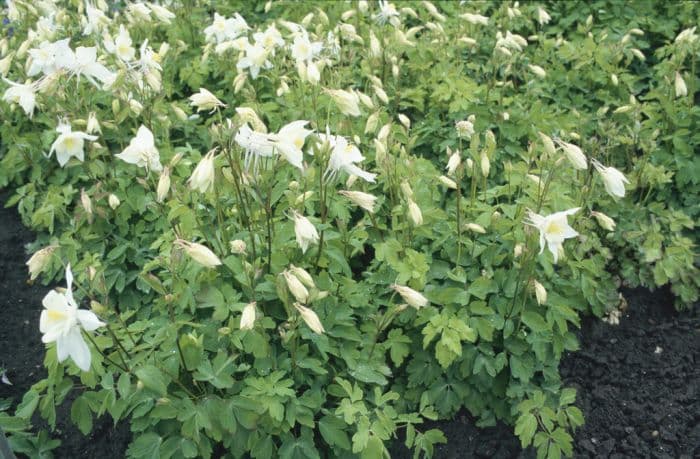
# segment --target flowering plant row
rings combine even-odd
[[[673,281],[682,302],[698,298],[692,243],[681,231],[692,228],[690,217],[662,206],[652,212],[671,233],[639,226],[638,188],[649,197],[665,174],[647,153],[660,133],[641,140],[641,104],[632,94],[616,114],[633,116],[635,145],[645,152],[640,161],[618,153],[626,121],[604,124],[606,110],[560,106],[546,94],[569,75],[555,59],[585,65],[542,6],[505,3],[486,5],[372,2],[239,5],[222,2],[209,10],[209,2],[133,3],[112,10],[103,2],[29,2],[9,1],[0,69],[5,81],[0,180],[18,185],[14,199],[27,223],[42,232],[28,264],[31,279],[66,277],[67,288],[48,292],[38,321],[46,347],[47,378],[34,384],[11,417],[0,417],[16,449],[31,454],[44,447],[25,432],[36,410],[54,426],[57,406],[75,391],[70,414],[83,433],[91,431],[94,415],[128,421],[134,435],[129,457],[211,457],[215,452],[235,457],[383,457],[399,433],[416,455],[432,456],[434,444],[445,440],[440,430],[423,428],[424,421],[450,417],[464,407],[486,425],[500,419],[512,423],[524,447],[533,443],[541,457],[572,455],[572,430],[584,422],[572,389],[563,388],[557,369],[563,352],[576,350],[579,315],[590,311],[613,322],[620,315],[619,277],[631,283]],[[646,56],[631,42],[645,33],[635,27],[612,45],[592,32],[593,18],[583,18],[580,25],[589,34],[582,54],[606,50],[605,62],[620,68],[604,84],[634,86],[627,68]],[[676,64],[671,98],[691,97],[680,67],[699,50],[694,29],[685,29],[666,50]],[[624,251],[637,251],[632,234],[644,241],[645,267]],[[560,99],[573,106],[578,98],[562,93]],[[673,254],[660,252],[671,239]]]

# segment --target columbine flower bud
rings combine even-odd
[[[518,243],[518,244],[515,245],[514,250],[514,258],[516,258],[520,257],[523,251],[523,244]]]
[[[5,77],[9,71],[10,67],[11,67],[12,61],[14,55],[15,54],[11,53],[4,57],[6,58],[0,59],[0,76]]]
[[[256,302],[250,302],[243,309],[240,321],[240,330],[249,330],[253,328],[255,323],[256,315]]]
[[[86,129],[86,133],[91,134],[97,133],[101,133],[101,128],[98,120],[96,116],[95,112],[90,112],[87,123]]]
[[[394,284],[390,287],[397,292],[409,306],[419,309],[428,305],[429,303],[428,299],[420,293],[406,286],[402,286],[397,284]]]
[[[556,151],[556,148],[551,138],[545,134],[541,132],[537,132],[543,144],[545,152],[549,155],[554,155]]]
[[[474,223],[466,223],[462,228],[467,229],[473,232],[481,234],[485,234],[486,232],[485,228],[482,226],[478,224]]]
[[[322,334],[325,332],[324,328],[317,315],[314,311],[298,303],[294,303],[294,306],[300,314],[302,318],[309,328],[313,331],[318,334]]]
[[[480,158],[480,166],[482,174],[484,177],[488,177],[490,170],[490,162],[488,157],[485,152],[482,152]]]
[[[234,88],[234,94],[236,94],[240,91],[247,80],[247,73],[239,73],[234,80],[233,84]]]
[[[534,288],[537,302],[541,305],[547,302],[547,292],[544,286],[536,280],[533,279],[532,283]]]
[[[403,181],[400,186],[401,190],[404,195],[405,199],[410,200],[413,196],[413,192],[411,188],[409,183],[407,181]]]
[[[245,242],[242,240],[238,239],[236,240],[230,241],[230,247],[231,251],[233,254],[242,255],[246,253],[247,246]]]
[[[295,230],[296,240],[302,250],[304,254],[310,244],[317,244],[319,240],[318,232],[311,222],[305,217],[296,212],[293,215],[295,226]]]
[[[289,271],[285,271],[282,273],[284,277],[289,290],[297,300],[302,303],[306,303],[308,299],[309,293],[308,291],[301,281]]]
[[[200,88],[198,93],[194,94],[189,97],[190,105],[191,105],[197,108],[197,112],[206,110],[213,111],[220,107],[225,107],[226,105],[221,101],[213,94],[204,88]]]
[[[297,206],[302,204],[306,201],[314,194],[314,190],[309,190],[299,195],[295,200],[295,205],[298,205]]]
[[[120,205],[120,201],[118,197],[114,194],[110,194],[108,198],[108,203],[110,207],[114,210]]]
[[[134,114],[138,116],[142,112],[143,108],[143,106],[141,103],[134,99],[130,99],[129,101],[129,105],[130,109]]]
[[[82,190],[81,188],[81,194],[80,196],[81,204],[84,210],[87,214],[91,216],[93,213],[92,207],[92,203],[90,198],[83,188]]]
[[[461,159],[459,151],[455,151],[449,158],[448,163],[446,167],[447,171],[447,175],[452,176],[453,176],[456,170],[459,166],[461,163]]]
[[[591,214],[594,218],[595,217],[599,225],[604,229],[608,231],[614,231],[616,224],[614,220],[608,216],[603,213],[595,211],[592,211]]]
[[[374,195],[367,193],[357,191],[341,190],[338,193],[348,198],[352,202],[362,208],[371,213],[374,213],[374,207],[377,199]]]
[[[557,142],[564,152],[566,156],[569,160],[575,169],[584,170],[588,168],[588,165],[586,157],[581,148],[573,144],[564,142],[558,139]]]
[[[162,203],[165,199],[170,189],[171,184],[170,173],[170,168],[166,166],[161,173],[157,186],[157,194],[156,199],[158,203]]]
[[[631,51],[635,57],[642,61],[645,61],[645,56],[642,51],[636,48],[632,48]]]
[[[676,97],[683,97],[687,96],[688,92],[686,84],[679,72],[675,72],[675,93]]]
[[[298,278],[306,287],[311,288],[315,288],[315,284],[310,274],[304,269],[291,264],[289,270],[292,274]]]
[[[26,263],[31,280],[35,280],[42,271],[47,267],[50,260],[51,256],[56,248],[57,247],[52,245],[41,249],[33,254],[30,258]]]
[[[457,189],[457,185],[455,181],[446,176],[443,175],[438,178],[439,182],[448,188],[451,189]]]
[[[209,151],[196,167],[188,181],[190,188],[194,190],[198,190],[202,193],[205,193],[213,188],[215,175],[214,162],[214,155],[216,149]]]
[[[326,89],[325,91],[333,100],[342,114],[355,117],[361,115],[360,106],[359,108],[360,99],[357,93],[353,91],[338,90]]]
[[[542,185],[540,177],[536,175],[532,174],[527,174],[527,178],[528,178],[534,182],[538,187]]]
[[[379,112],[375,112],[370,115],[367,119],[364,132],[366,134],[371,133],[375,131],[377,127],[379,119]]]
[[[213,268],[222,264],[221,260],[208,248],[202,244],[189,242],[178,238],[174,243],[180,247],[196,262],[204,267]]]
[[[527,66],[537,77],[541,78],[545,78],[546,76],[546,71],[540,66],[531,64]]]
[[[412,222],[416,227],[422,225],[423,221],[422,213],[418,205],[411,199],[409,199],[408,205],[409,217]]]
[[[372,30],[370,30],[370,44],[369,48],[370,54],[369,52],[370,57],[375,58],[380,57],[382,53],[382,48],[380,42]]]
[[[410,129],[411,123],[410,119],[405,115],[403,114],[398,114],[398,118],[400,122],[407,130]]]
[[[537,20],[540,25],[543,25],[549,23],[551,19],[551,17],[543,8],[539,7],[537,9]]]
[[[370,109],[374,109],[374,104],[372,100],[368,95],[363,93],[360,91],[356,91],[356,93],[361,103]]]

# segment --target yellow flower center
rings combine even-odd
[[[558,222],[554,221],[550,221],[546,226],[545,228],[545,232],[550,235],[557,235],[562,234],[564,229]]]
[[[71,136],[72,137],[66,137],[63,142],[64,146],[66,150],[73,150],[77,148],[78,146],[78,139],[75,138]]]
[[[66,316],[66,314],[60,311],[52,310],[48,310],[47,313],[49,319],[53,321],[60,321],[65,320]]]

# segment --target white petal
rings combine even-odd
[[[558,254],[560,245],[559,244],[551,243],[552,242],[548,243],[548,248],[551,253],[552,253],[554,262],[556,264],[558,260]]]
[[[74,327],[68,335],[57,341],[58,349],[62,352],[67,352],[79,368],[84,371],[90,370],[91,355],[87,344],[84,340],[78,327]],[[59,361],[65,360],[65,356],[62,360],[59,356]]]
[[[105,323],[100,321],[98,317],[91,311],[81,309],[77,311],[77,318],[84,330],[88,331],[92,331],[100,327],[105,326]]]
[[[61,294],[54,290],[52,290],[47,293],[42,301],[43,306],[47,309],[66,310],[68,307],[68,303],[64,295]]]

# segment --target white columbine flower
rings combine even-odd
[[[315,227],[307,218],[296,212],[293,213],[295,228],[296,241],[304,254],[310,245],[311,244],[317,244],[319,240],[319,235]]]
[[[69,70],[71,74],[77,76],[79,80],[81,76],[85,76],[93,85],[98,86],[95,79],[103,83],[108,83],[114,79],[114,74],[103,65],[97,61],[97,47],[77,47],[74,53],[65,57],[65,60],[61,61],[57,60],[57,64],[61,67]]]
[[[252,130],[248,124],[245,124],[240,127],[238,132],[235,137],[235,140],[239,146],[245,150],[244,166],[248,171],[252,161],[254,171],[257,170],[257,166],[260,158],[269,157],[273,156],[276,148],[276,138],[274,134],[269,134]]]
[[[272,67],[272,63],[268,60],[271,50],[267,49],[260,43],[255,43],[255,44],[247,46],[245,50],[245,56],[237,62],[237,68],[240,70],[249,69],[252,78],[256,79],[261,69],[268,69]]]
[[[69,39],[64,39],[53,43],[46,41],[40,43],[39,47],[28,50],[30,65],[26,75],[31,77],[41,73],[45,75],[49,75],[54,73],[66,63],[72,61],[73,52],[69,46]]]
[[[190,188],[194,190],[198,190],[202,193],[205,193],[213,188],[215,176],[214,159],[214,154],[217,149],[213,149],[204,156],[194,170],[188,181]]]
[[[274,137],[276,138],[275,147],[277,151],[281,155],[291,164],[299,169],[303,169],[303,153],[302,149],[306,139],[313,131],[304,128],[309,122],[301,119],[287,124],[280,129]]]
[[[371,194],[358,191],[340,190],[338,193],[348,198],[352,202],[370,213],[376,212],[374,208],[376,203],[377,197]]]
[[[268,27],[264,32],[257,32],[253,34],[254,40],[259,43],[267,49],[273,52],[275,48],[284,46],[284,40],[274,24]]]
[[[327,134],[320,134],[319,137],[322,142],[328,142],[331,148],[331,154],[325,174],[329,179],[335,178],[340,170],[349,174],[357,176],[368,182],[375,183],[376,174],[367,172],[359,168],[355,163],[361,162],[365,159],[356,146],[348,142],[348,140],[341,136],[334,136]]]
[[[141,125],[137,132],[137,135],[130,142],[129,146],[126,147],[123,152],[114,156],[128,163],[137,165],[137,166],[146,168],[155,172],[162,172],[162,166],[160,162],[159,153],[154,144],[154,137],[151,131],[146,127]]]
[[[546,244],[552,254],[555,263],[557,263],[560,251],[563,251],[563,243],[566,239],[576,237],[579,233],[574,230],[568,223],[567,216],[575,214],[580,208],[573,208],[568,210],[554,213],[547,216],[542,216],[531,211],[528,214],[528,219],[525,223],[538,229],[540,236],[540,254],[543,252]]]
[[[243,17],[236,12],[232,18],[227,18],[216,13],[215,12],[213,23],[204,30],[206,40],[209,42],[219,43],[236,39],[242,34],[250,28]]]
[[[593,165],[600,174],[603,180],[606,191],[612,196],[621,198],[625,196],[625,190],[624,183],[630,183],[623,173],[613,167],[606,167],[596,160],[592,160]]]
[[[537,10],[537,20],[540,25],[543,25],[549,23],[551,19],[551,17],[542,7],[538,7]]]
[[[91,356],[90,351],[81,333],[81,328],[89,332],[105,325],[105,323],[101,322],[93,312],[86,310],[79,309],[73,297],[72,290],[73,277],[69,264],[66,269],[67,290],[63,293],[52,290],[45,296],[42,302],[45,309],[41,312],[40,321],[40,330],[43,335],[42,342],[47,343],[55,342],[58,361],[63,363],[69,356],[82,371],[90,370]]]
[[[198,93],[194,94],[189,97],[190,105],[197,107],[197,112],[205,110],[209,110],[213,112],[220,107],[225,107],[226,105],[221,101],[213,94],[205,88],[200,88]]]
[[[89,135],[83,132],[77,131],[72,131],[70,124],[65,124],[61,123],[56,129],[60,134],[56,140],[52,144],[49,154],[50,156],[55,150],[57,159],[61,167],[65,166],[71,157],[75,157],[82,162],[84,159],[84,140],[94,141],[98,136]]]
[[[108,36],[104,43],[106,51],[114,54],[123,61],[128,62],[134,59],[136,51],[132,44],[133,43],[128,30],[122,25],[120,25],[119,32],[116,38],[113,40]]]
[[[400,295],[407,304],[417,309],[427,306],[429,303],[428,299],[420,293],[410,287],[394,284],[390,287],[394,290]]]
[[[291,45],[291,54],[296,63],[305,62],[311,62],[315,56],[321,52],[323,46],[322,42],[311,42],[307,32],[303,31],[302,33],[296,35],[292,44]]]
[[[81,20],[83,27],[83,35],[99,34],[101,30],[109,24],[110,20],[103,11],[95,7],[91,2],[85,2],[85,16]]]
[[[36,104],[36,94],[37,88],[35,83],[21,84],[4,79],[5,82],[11,86],[5,91],[5,92],[2,98],[5,102],[18,104],[29,117],[31,120]]]
[[[393,4],[386,0],[379,0],[379,10],[374,16],[374,18],[379,24],[383,25],[389,23],[395,27],[398,27],[400,24],[400,15],[396,8]]]

